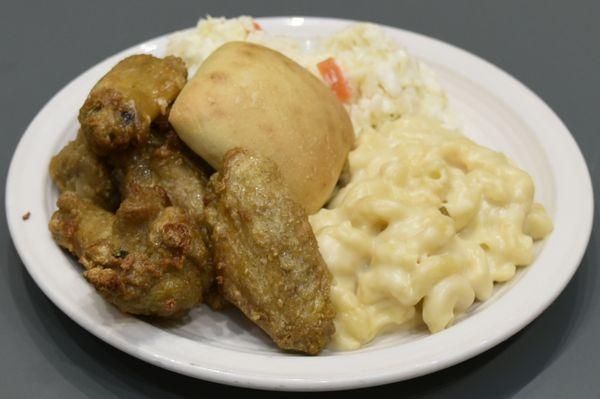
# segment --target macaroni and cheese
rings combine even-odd
[[[530,176],[516,166],[504,155],[478,145],[456,131],[447,128],[434,119],[410,117],[384,124],[381,128],[365,131],[359,138],[357,148],[349,155],[350,181],[332,200],[329,207],[310,217],[322,254],[334,277],[332,296],[337,312],[334,344],[341,349],[354,349],[371,340],[380,332],[420,316],[431,332],[440,331],[452,323],[456,314],[466,311],[475,300],[485,300],[491,295],[494,282],[508,281],[515,273],[515,267],[530,264],[533,259],[532,241],[542,238],[552,230],[552,224],[543,207],[533,202],[534,187]]]

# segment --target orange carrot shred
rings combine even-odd
[[[330,87],[342,102],[348,102],[352,96],[351,90],[347,80],[345,78],[341,69],[335,60],[335,59],[331,57],[317,64],[317,67],[324,80]]]

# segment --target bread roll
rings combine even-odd
[[[230,42],[215,50],[203,63],[193,78],[184,88],[172,107],[169,120],[183,141],[216,169],[220,170],[224,153],[235,147],[243,147],[270,158],[276,163],[293,198],[304,207],[308,214],[314,213],[321,208],[331,195],[354,139],[352,124],[345,109],[328,87],[305,69],[280,53],[262,46],[245,42]]]

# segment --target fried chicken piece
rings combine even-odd
[[[104,161],[90,149],[83,135],[80,130],[75,140],[70,142],[56,155],[52,159],[50,163],[50,175],[53,181],[59,189],[61,193],[67,191],[73,191],[80,197],[88,200],[104,209],[113,211],[117,208],[119,196],[108,167]]]
[[[129,149],[110,157],[109,161],[113,166],[113,174],[123,197],[129,196],[132,187],[162,187],[173,204],[185,211],[190,222],[194,224],[196,230],[209,246],[209,240],[204,221],[204,199],[209,167],[181,141],[168,125],[166,132],[153,131],[145,145]],[[226,303],[219,294],[215,284],[205,296],[204,300],[214,309],[221,309],[225,307]],[[207,260],[208,267],[214,272],[211,261]]]
[[[210,229],[220,287],[224,296],[267,333],[280,348],[317,354],[325,347],[334,331],[333,317],[335,312],[329,297],[331,277],[319,252],[316,240],[303,208],[291,199],[276,165],[268,159],[262,159],[242,149],[234,149],[225,154],[223,169],[210,179],[205,212]]]
[[[214,279],[212,268],[208,262],[208,251],[200,234],[183,209],[171,205],[165,191],[159,187],[132,187],[115,214],[106,211],[71,192],[66,192],[59,197],[57,210],[50,221],[50,229],[56,241],[73,254],[86,269],[84,276],[100,293],[105,299],[126,313],[166,317],[179,317],[201,302],[207,293]]]
[[[55,241],[61,246],[73,254],[86,269],[90,269],[94,264],[108,264],[113,259],[114,255],[111,245],[112,229],[116,215],[101,208],[89,200],[79,196],[76,192],[66,191],[59,198],[57,202],[58,209],[52,216],[49,227]]]
[[[147,141],[151,122],[160,115],[167,115],[171,105],[187,81],[187,68],[180,58],[169,56],[161,59],[145,54],[127,57],[110,70],[92,89],[79,113],[79,120],[82,131],[95,152],[102,155],[126,148],[130,143],[137,144]]]
[[[123,258],[120,273],[100,267],[88,270],[85,276],[108,300],[129,313],[165,316],[175,316],[180,315],[201,302],[203,296],[208,290],[213,280],[212,269],[208,263],[208,253],[197,225],[191,221],[186,211],[181,208],[171,205],[168,195],[160,186],[148,187],[133,186],[117,211],[113,228],[115,252]]]
[[[114,155],[108,160],[113,167],[113,174],[123,197],[127,196],[131,187],[142,186],[146,187],[159,186],[165,190],[173,204],[185,210],[198,221],[202,220],[204,207],[203,203],[208,172],[201,159],[185,146],[172,129],[165,132],[153,132],[150,136],[148,143]]]

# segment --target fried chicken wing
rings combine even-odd
[[[183,209],[171,205],[167,194],[161,187],[132,187],[115,214],[106,211],[71,192],[66,192],[60,196],[57,209],[50,222],[50,229],[56,241],[76,256],[85,269],[84,276],[102,295],[105,299],[126,313],[166,317],[180,317],[204,299],[214,279],[213,271],[208,261],[208,252],[200,233]]]
[[[50,176],[61,192],[68,191],[73,191],[80,197],[88,200],[104,209],[113,211],[117,208],[119,197],[109,169],[105,162],[90,149],[83,134],[79,132],[76,139],[67,144],[57,155],[52,158],[50,165]]]
[[[303,208],[291,199],[276,165],[268,159],[258,157],[244,150],[234,149],[226,154],[222,170],[210,178],[205,213],[210,229],[220,287],[224,296],[267,333],[280,348],[317,354],[325,347],[334,331],[334,311],[329,294],[331,277],[319,252],[316,240]]]
[[[207,168],[198,156],[193,153],[180,141],[175,132],[167,129],[166,131],[152,133],[147,144],[143,146],[135,147],[111,157],[109,161],[113,168],[113,174],[117,182],[122,196],[127,196],[131,187],[142,186],[146,187],[159,186],[165,190],[173,204],[186,210],[193,217],[200,221],[203,216],[203,202],[207,180]]]
[[[108,160],[113,166],[113,174],[117,182],[122,196],[127,198],[132,187],[162,187],[173,204],[186,212],[190,222],[208,245],[210,244],[208,234],[205,227],[203,210],[207,176],[211,171],[209,166],[183,144],[168,124],[162,131],[152,131],[149,140],[145,145],[133,148],[115,155]],[[225,307],[226,303],[214,285],[203,299],[214,309],[221,309]],[[213,262],[207,261],[211,267]]]
[[[55,241],[61,246],[73,254],[86,269],[90,269],[94,264],[108,264],[115,255],[111,247],[112,229],[116,215],[101,208],[89,200],[79,196],[76,192],[66,191],[59,198],[57,202],[58,209],[52,216],[49,227]]]
[[[187,70],[181,58],[170,56],[161,59],[145,54],[129,56],[121,61],[114,67],[94,86],[79,113],[79,119],[82,131],[95,152],[102,155],[126,148],[131,144],[144,143],[148,137],[151,122],[160,115],[167,115],[169,108],[187,81]]]

